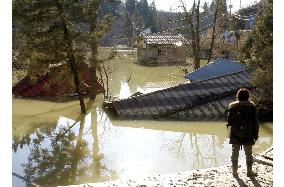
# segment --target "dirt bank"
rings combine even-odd
[[[151,176],[146,178],[140,179],[136,179],[122,180],[112,181],[101,183],[91,183],[79,185],[73,185],[73,187],[111,187],[121,186],[122,187],[156,187],[179,186],[199,186],[197,187],[217,186],[266,186],[264,187],[273,186],[273,167],[272,163],[273,157],[272,148],[262,154],[254,155],[258,160],[253,163],[253,170],[258,173],[258,177],[250,178],[246,176],[246,166],[244,160],[240,161],[238,172],[239,172],[239,177],[237,178],[232,177],[232,171],[230,166],[225,166],[203,169],[198,169],[190,171],[170,174]]]

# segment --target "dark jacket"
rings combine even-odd
[[[226,116],[227,120],[227,127],[231,125],[231,132],[229,144],[233,144],[250,145],[254,145],[255,141],[258,139],[259,125],[258,126],[257,112],[256,108],[253,102],[249,101],[237,101],[230,103]],[[248,126],[248,132],[249,136],[246,138],[241,138],[234,134],[234,130],[232,129],[236,128],[240,124],[236,121],[241,121]]]

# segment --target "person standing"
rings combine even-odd
[[[238,177],[238,164],[239,150],[243,147],[246,155],[247,175],[248,177],[252,177],[257,175],[257,173],[254,173],[252,169],[253,162],[252,151],[252,147],[258,139],[259,127],[257,114],[257,110],[254,103],[249,100],[249,92],[246,88],[241,88],[237,93],[236,98],[237,100],[229,104],[229,107],[226,116],[227,124],[227,128],[231,128],[230,138],[229,143],[232,144],[232,153],[231,157],[232,165],[232,173],[234,177]]]

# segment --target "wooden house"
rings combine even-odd
[[[181,63],[185,63],[186,61],[186,46],[188,43],[186,39],[181,35],[169,34],[170,33],[164,34],[148,34],[146,35],[142,33],[141,34],[137,39],[137,59],[140,64],[159,64],[163,63],[170,64]]]

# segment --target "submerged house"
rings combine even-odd
[[[124,119],[166,119],[193,120],[220,120],[224,119],[225,111],[231,101],[235,100],[235,95],[239,88],[244,88],[253,89],[254,87],[251,82],[249,72],[245,69],[239,71],[231,72],[220,75],[213,75],[209,77],[204,77],[199,80],[195,80],[195,81],[145,94],[135,95],[125,99],[119,100],[115,100],[110,103],[104,103],[104,106],[107,112],[113,114],[117,117]],[[203,71],[203,69],[208,69],[208,65],[195,71]]]
[[[185,77],[192,82],[195,81],[207,79],[211,77],[216,77],[226,75],[231,73],[235,73],[239,72],[246,71],[246,66],[236,61],[221,59],[223,58],[219,58],[210,62],[210,63],[192,72],[188,73]]]
[[[165,34],[145,34],[141,33],[141,34],[137,39],[137,59],[140,64],[156,64],[165,63],[169,64],[184,63],[186,62],[186,46],[188,43],[186,39],[181,35],[179,34],[177,35],[169,33]]]
[[[35,81],[33,80],[28,76],[25,77],[18,82],[16,84],[12,89],[12,94],[16,97],[46,97],[67,96],[75,96],[79,93],[76,93],[74,84],[73,83],[73,79],[67,84],[63,85],[60,83],[51,79],[50,75],[47,73],[45,74],[37,77]],[[91,84],[91,72],[87,69],[80,75],[80,79],[85,86],[82,86],[83,89],[81,90],[83,95],[85,95],[89,93],[89,86],[87,86]],[[103,91],[103,88],[101,84],[97,81],[96,89],[97,93],[97,94]]]

